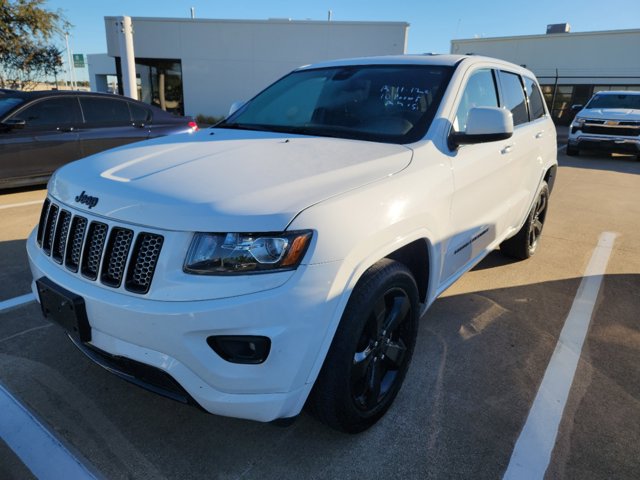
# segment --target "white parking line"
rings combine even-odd
[[[566,149],[567,145],[565,145],[567,144],[563,145],[557,148],[558,153],[559,152],[564,149]]]
[[[26,206],[38,204],[42,204],[45,200],[33,200],[35,201],[31,201],[18,203],[4,205],[0,205],[0,210],[12,208],[14,208]]]
[[[0,313],[5,311],[19,306],[36,300],[34,293],[28,293],[17,297],[0,302]]]
[[[2,414],[0,418],[0,436],[6,443],[37,478],[42,480],[53,479],[94,479],[99,478],[93,473],[77,458],[14,397],[4,388],[0,384],[0,410]]]
[[[588,330],[601,284],[615,240],[616,233],[603,232],[593,253],[584,275],[552,356],[537,393],[525,424],[516,443],[507,469],[504,475],[504,480],[543,479],[550,461],[559,426]]]

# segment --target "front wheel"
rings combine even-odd
[[[569,144],[567,144],[566,149],[566,154],[569,156],[577,156],[579,155],[579,151],[578,148]]]
[[[546,182],[543,183],[536,201],[520,231],[514,236],[501,243],[500,248],[501,252],[507,256],[522,260],[530,258],[535,252],[539,242],[546,217],[548,207],[549,195],[549,190]]]
[[[307,403],[309,409],[319,420],[335,429],[350,433],[356,433],[367,429],[379,420],[391,405],[402,385],[415,345],[418,322],[418,290],[411,272],[401,263],[384,258],[368,270],[358,282],[352,293],[320,373]]]

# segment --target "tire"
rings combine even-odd
[[[566,155],[571,156],[579,156],[579,149],[576,147],[569,144],[567,144],[566,149]]]
[[[536,200],[536,201],[520,231],[514,236],[501,243],[500,249],[503,254],[509,257],[521,260],[527,259],[534,255],[538,245],[546,217],[549,201],[549,191],[547,183],[544,181]]]
[[[370,268],[358,282],[351,295],[322,368],[307,402],[307,408],[318,420],[337,430],[349,433],[357,433],[365,430],[377,422],[390,407],[401,387],[414,350],[418,324],[418,290],[411,272],[401,263],[388,259],[383,259]]]

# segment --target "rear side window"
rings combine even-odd
[[[125,125],[130,123],[131,119],[128,106],[126,101],[110,98],[88,97],[80,97],[80,101],[86,124],[99,125]]]
[[[538,87],[534,81],[528,77],[524,77],[524,81],[527,94],[529,101],[529,106],[530,120],[534,120],[543,117],[545,114],[545,110],[541,94]]]
[[[504,106],[512,112],[514,125],[515,126],[528,122],[529,121],[525,97],[521,82],[519,75],[507,72],[500,71],[500,81],[502,88]]]
[[[27,127],[52,126],[71,125],[79,123],[80,113],[78,103],[76,97],[59,97],[57,98],[51,98],[39,101],[16,113],[12,118],[25,120]]]
[[[146,108],[142,106],[133,103],[129,103],[129,106],[131,114],[131,118],[133,122],[140,123],[148,123],[151,119],[151,112]]]
[[[498,99],[493,74],[490,69],[484,69],[475,72],[471,75],[463,92],[454,122],[454,130],[458,132],[465,132],[466,128],[467,120],[470,109],[476,107],[498,107]]]
[[[8,112],[15,107],[19,105],[25,101],[20,98],[14,97],[8,97],[4,98],[0,98],[0,115],[3,115]]]

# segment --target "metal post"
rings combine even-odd
[[[67,71],[69,83],[70,84],[72,89],[74,89],[73,80],[73,76],[72,72],[73,66],[72,61],[71,52],[69,47],[68,34],[65,33],[65,38],[67,54],[67,61],[68,69]]]
[[[133,40],[133,29],[131,17],[127,16],[122,16],[116,22],[116,27],[119,40],[121,65],[123,86],[124,95],[137,100],[138,98]]]
[[[555,118],[554,115],[554,111],[556,96],[558,85],[558,70],[556,67],[555,71],[556,75],[555,76],[555,80],[553,93],[552,97],[551,106],[550,110],[551,110],[552,119]]]

